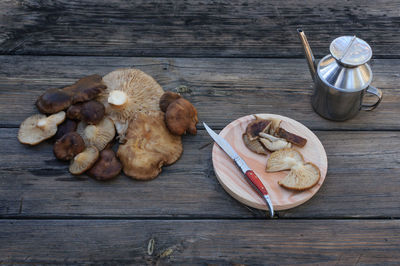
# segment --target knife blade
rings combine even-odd
[[[212,138],[219,146],[235,163],[244,175],[245,179],[257,193],[266,203],[268,207],[271,219],[274,215],[274,211],[272,203],[269,195],[267,190],[261,181],[254,172],[245,162],[235,151],[232,147],[225,139],[214,132],[211,128],[207,126],[207,124],[203,122],[204,127],[208,133]]]

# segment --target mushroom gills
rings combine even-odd
[[[24,144],[35,145],[55,135],[57,131],[57,125],[61,124],[65,119],[65,112],[61,110],[61,112],[48,116],[40,114],[34,115],[26,119],[21,123],[18,134],[18,140]]]
[[[290,169],[295,165],[298,163],[302,163],[304,161],[303,157],[300,152],[291,148],[286,148],[273,152],[268,159],[267,162],[266,172],[276,172]]]
[[[288,189],[299,190],[303,190],[308,189],[312,187],[317,184],[320,178],[320,172],[317,166],[311,163],[301,164],[303,163],[294,165],[288,175],[283,179],[278,182],[278,184]]]
[[[114,123],[108,117],[104,117],[102,121],[101,121],[96,125],[89,125],[84,122],[81,122],[78,124],[77,131],[83,139],[87,147],[94,145],[99,151],[103,150],[110,141],[114,138],[115,134],[115,130]]]
[[[99,152],[97,148],[93,146],[89,146],[91,147],[88,147],[82,152],[76,155],[71,161],[70,165],[69,170],[71,174],[78,175],[83,173],[92,167],[97,160],[99,156]]]

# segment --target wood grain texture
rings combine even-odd
[[[0,54],[62,55],[172,56],[190,57],[195,56],[285,57],[302,56],[302,52],[296,32],[296,27],[302,27],[309,37],[312,46],[318,57],[328,53],[329,43],[336,37],[355,34],[370,43],[376,57],[400,57],[399,31],[400,19],[398,15],[399,6],[398,2],[389,0],[369,1],[332,1],[326,0],[300,1],[250,1],[246,0],[200,1],[144,1],[102,0],[98,1],[60,0],[25,0],[15,1],[8,0],[0,2]]]
[[[165,90],[172,90],[181,85],[187,86],[189,92],[182,95],[192,102],[198,110],[200,121],[206,121],[212,128],[221,129],[230,122],[242,116],[254,113],[274,113],[293,118],[311,129],[326,130],[400,130],[400,74],[400,60],[373,60],[372,67],[374,75],[373,85],[382,89],[384,95],[381,105],[375,110],[371,112],[362,111],[357,117],[346,122],[334,122],[323,119],[313,111],[310,102],[312,91],[312,83],[305,59],[225,59],[206,58],[202,59],[182,58],[130,58],[108,57],[65,57],[51,56],[47,57],[31,56],[0,56],[0,126],[17,127],[27,117],[37,112],[34,105],[36,98],[49,88],[62,86],[73,83],[82,76],[97,73],[103,75],[120,67],[136,67],[153,76]]]
[[[122,175],[112,182],[101,182],[86,178],[78,179],[68,173],[68,164],[56,160],[53,155],[50,141],[31,147],[19,144],[16,137],[17,129],[0,129],[0,150],[4,151],[0,157],[0,216],[4,218],[11,217],[48,217],[52,218],[73,217],[136,217],[171,218],[176,217],[193,218],[242,218],[265,217],[265,212],[245,207],[227,194],[218,182],[212,169],[211,156],[212,145],[204,146],[210,143],[211,139],[203,129],[195,137],[187,136],[183,138],[184,153],[177,163],[165,168],[158,178],[150,182],[134,181]],[[290,210],[277,212],[280,218],[321,218],[400,217],[399,165],[400,159],[400,132],[317,131],[316,134],[323,144],[328,156],[328,173],[323,185],[315,196],[302,205]]]
[[[375,264],[396,265],[400,263],[399,251],[400,247],[400,221],[396,220],[383,221],[379,220],[358,221],[354,220],[301,220],[291,221],[269,220],[206,220],[197,221],[123,220],[24,220],[0,220],[0,263],[72,264],[95,263],[105,264],[176,265],[202,265],[206,264],[219,265],[263,265],[268,264],[277,265],[308,265],[312,264],[341,265]],[[149,255],[148,244],[151,239],[155,240],[153,253]]]

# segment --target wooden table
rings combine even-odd
[[[45,263],[76,264],[86,263],[129,264],[296,264],[400,264],[400,259],[400,34],[399,5],[397,1],[243,1],[135,1],[110,0],[90,1],[6,1],[0,2],[0,184],[0,263]],[[19,125],[25,118],[37,112],[34,105],[35,99],[48,88],[68,85],[83,76],[95,73],[103,75],[122,66],[139,68],[151,75],[167,90],[173,90],[182,85],[188,87],[182,94],[197,107],[200,121],[205,121],[218,131],[234,119],[252,113],[276,113],[296,119],[311,129],[321,140],[327,152],[329,165],[328,174],[320,190],[311,200],[296,208],[278,212],[273,220],[265,217],[267,213],[246,207],[229,196],[217,182],[212,166],[210,138],[199,123],[197,136],[183,137],[184,154],[176,164],[165,168],[158,178],[150,182],[134,181],[122,175],[112,182],[99,182],[92,179],[79,179],[68,174],[68,165],[53,158],[51,140],[31,148],[20,144],[16,137]],[[310,105],[312,83],[296,32],[299,25],[305,30],[317,59],[328,53],[329,43],[337,36],[355,34],[369,43],[374,53],[371,63],[374,74],[373,84],[383,90],[384,100],[374,112],[362,112],[354,119],[341,123],[325,120],[314,113]]]

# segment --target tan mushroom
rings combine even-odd
[[[82,137],[87,147],[94,145],[99,151],[103,150],[110,141],[114,138],[115,134],[115,130],[113,122],[108,118],[106,117],[96,125],[89,125],[81,121],[78,125],[77,130],[78,134]]]
[[[275,137],[271,135],[261,132],[259,134],[260,137],[259,140],[269,151],[276,151],[285,148],[291,148],[291,143],[287,141],[284,139]]]
[[[113,120],[119,136],[120,142],[123,142],[126,131],[128,127],[129,120],[133,118],[136,113],[148,113],[154,111],[159,111],[159,99],[164,92],[162,88],[152,77],[137,69],[120,69],[110,73],[103,77],[103,81],[107,88],[98,98],[99,101],[103,103],[106,109],[106,114]]]
[[[57,125],[61,124],[65,119],[65,112],[61,110],[61,112],[48,116],[40,114],[34,115],[28,118],[21,123],[18,134],[18,140],[24,144],[35,145],[45,140],[50,138],[56,134],[57,130]]]
[[[91,147],[88,147],[82,152],[76,155],[71,161],[69,169],[70,173],[75,175],[79,175],[90,169],[95,163],[97,160],[99,156],[99,152],[97,148],[93,146],[89,146]]]
[[[125,174],[135,179],[144,180],[149,180],[154,178],[162,171],[162,166],[171,164],[178,160],[183,150],[180,136],[172,135],[164,123],[164,114],[160,111],[147,114],[141,113],[136,116],[130,123],[127,133],[127,142],[119,147],[117,154],[123,165],[123,170]]]
[[[268,159],[267,162],[266,172],[274,172],[286,170],[290,170],[292,166],[293,166],[298,163],[303,163],[304,159],[300,152],[294,149],[290,148],[286,148],[278,151],[273,152]]]
[[[278,184],[288,189],[296,190],[300,191],[308,189],[312,187],[317,184],[320,178],[320,172],[319,168],[315,165],[311,163],[307,163],[303,164],[297,164],[292,167],[288,175],[283,179],[277,182]]]
[[[272,153],[267,162],[266,172],[274,172],[286,170],[290,170],[289,174],[283,179],[277,182],[278,184],[288,189],[297,190],[299,191],[308,189],[312,187],[317,184],[320,177],[320,171],[318,167],[312,163],[304,163],[303,156],[299,152],[295,150],[290,148],[286,148]]]

